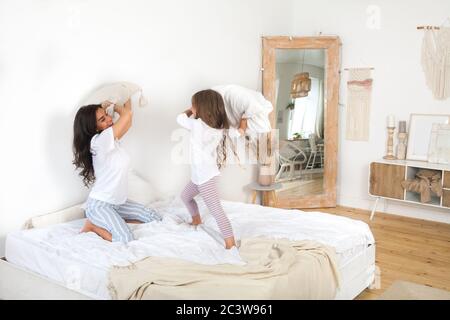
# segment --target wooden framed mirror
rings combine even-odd
[[[285,208],[315,208],[336,206],[336,190],[338,135],[338,107],[340,56],[340,38],[335,36],[305,37],[297,37],[278,36],[274,37],[263,37],[263,95],[275,106],[270,116],[272,128],[277,129],[278,147],[276,151],[275,181],[283,186],[276,191],[277,199],[275,206]]]

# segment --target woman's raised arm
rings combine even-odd
[[[120,139],[129,129],[131,127],[132,121],[132,111],[130,98],[123,106],[117,105],[114,106],[114,111],[118,113],[120,117],[119,118],[117,122],[112,126],[113,130],[114,136],[116,139]]]

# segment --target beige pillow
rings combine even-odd
[[[91,92],[81,105],[100,104],[106,101],[109,101],[113,103],[122,105],[129,99],[136,94],[140,93],[139,104],[140,108],[146,105],[147,101],[143,94],[142,88],[136,84],[129,82],[116,82],[102,85],[101,87]]]

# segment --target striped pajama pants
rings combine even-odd
[[[197,185],[192,182],[188,183],[181,194],[181,198],[188,210],[191,216],[199,215],[199,209],[194,197],[200,194],[208,209],[215,219],[222,234],[223,238],[234,237],[231,224],[229,220],[226,216],[220,202],[217,185],[217,177],[215,177],[202,184]]]
[[[125,220],[137,220],[145,223],[153,221],[161,221],[162,218],[156,211],[136,202],[128,200],[123,204],[115,205],[92,198],[88,198],[86,206],[86,216],[93,224],[106,230],[111,233],[113,242],[119,241],[126,243],[134,239],[133,235],[126,223]]]

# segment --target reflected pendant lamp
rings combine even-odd
[[[311,89],[311,80],[308,72],[301,72],[303,73],[296,74],[293,79],[291,83],[291,97],[292,99],[304,97],[308,96],[308,94]]]

